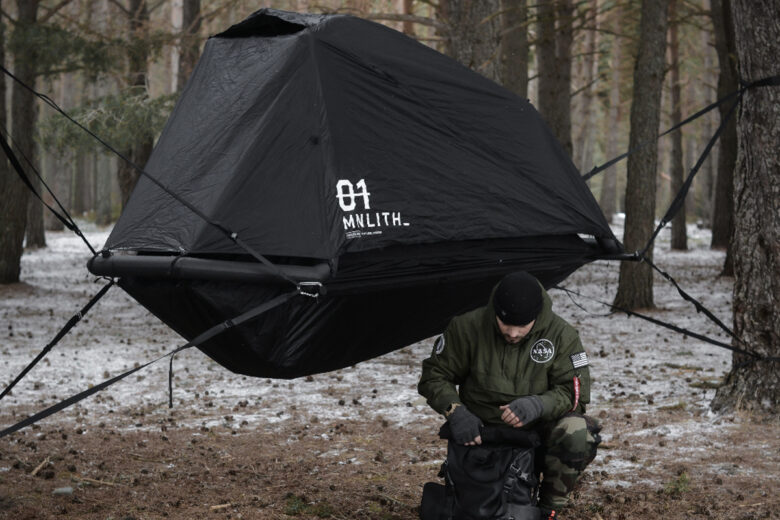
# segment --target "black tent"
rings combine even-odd
[[[483,304],[495,282],[506,272],[525,268],[550,287],[587,262],[622,252],[589,189],[532,105],[449,58],[387,27],[349,16],[300,14],[264,9],[208,40],[203,54],[165,128],[141,178],[102,252],[89,263],[91,273],[115,276],[126,291],[188,340],[210,327],[291,290],[288,281],[302,282],[317,298],[299,294],[253,320],[236,326],[198,347],[230,370],[248,375],[287,378],[341,368],[413,343],[441,331],[453,315]],[[261,263],[254,251],[274,265]]]

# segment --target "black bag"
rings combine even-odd
[[[516,520],[535,520],[539,518],[539,511],[536,507],[538,486],[538,479],[534,470],[535,449],[540,445],[539,436],[534,432],[528,432],[505,428],[482,428],[483,444],[478,446],[458,445],[450,439],[447,459],[442,466],[439,476],[445,479],[445,484],[427,483],[424,487],[420,514],[421,520],[485,520],[489,519]],[[439,433],[442,438],[449,438],[449,430],[446,424]]]

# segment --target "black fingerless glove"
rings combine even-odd
[[[480,436],[480,427],[483,425],[479,418],[469,411],[466,407],[461,405],[456,407],[453,411],[447,418],[454,441],[458,444],[465,444],[473,441],[476,437]]]
[[[510,409],[524,425],[533,421],[540,417],[543,412],[543,405],[541,399],[537,396],[525,396],[514,400],[507,405]]]

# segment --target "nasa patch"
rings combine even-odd
[[[438,355],[442,353],[445,347],[445,340],[443,335],[441,335],[435,340],[434,347],[434,355]]]
[[[533,344],[530,351],[530,356],[533,361],[537,363],[547,363],[553,358],[555,351],[554,345],[549,339],[540,339]]]

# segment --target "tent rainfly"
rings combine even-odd
[[[145,169],[151,179],[142,176],[102,252],[88,263],[91,273],[117,277],[123,289],[186,339],[291,290],[289,281],[301,282],[318,296],[300,295],[199,345],[202,351],[232,371],[252,376],[290,378],[337,369],[392,351],[440,332],[454,315],[483,304],[499,277],[514,270],[529,270],[549,288],[585,263],[623,253],[582,177],[531,104],[449,58],[385,26],[349,16],[300,14],[264,9],[208,40],[203,54],[171,116]],[[247,251],[255,251],[273,265],[263,263]],[[240,241],[225,238],[227,229]]]

